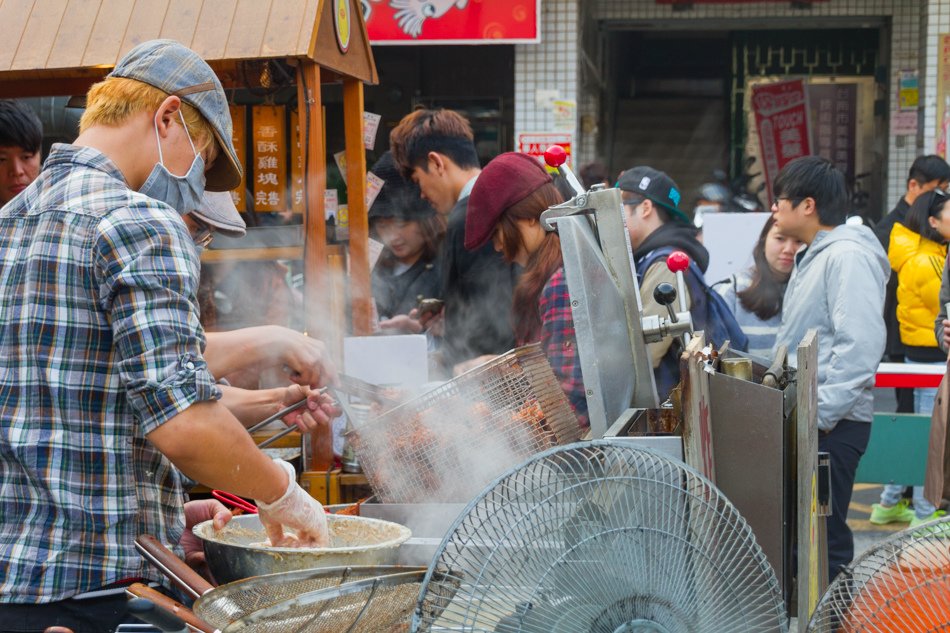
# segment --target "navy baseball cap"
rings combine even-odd
[[[206,190],[211,191],[227,191],[237,188],[240,184],[243,170],[233,145],[233,127],[227,100],[223,87],[211,67],[193,51],[175,40],[158,39],[145,42],[133,48],[121,58],[108,76],[132,79],[148,84],[170,95],[177,96],[197,109],[211,126],[220,150],[220,155],[206,175]]]
[[[681,194],[675,182],[665,173],[647,166],[638,166],[624,171],[618,180],[617,187],[623,190],[641,195],[662,207],[669,212],[674,220],[682,224],[692,225],[689,219],[678,207],[681,198]]]

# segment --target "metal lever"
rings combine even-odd
[[[692,328],[692,321],[689,311],[675,312],[673,305],[678,294],[671,284],[664,282],[657,285],[653,292],[654,299],[668,309],[669,318],[663,318],[652,315],[644,317],[642,321],[645,342],[649,343],[656,342],[669,335],[674,336],[682,333],[684,337],[687,337]],[[688,338],[685,338],[683,343],[688,343]]]
[[[545,151],[544,155],[545,163],[549,166],[558,170],[560,174],[567,182],[577,195],[585,194],[585,190],[570,168],[566,165],[567,153],[565,149],[559,145],[552,145]]]
[[[677,291],[671,284],[664,282],[657,285],[653,292],[654,299],[659,303],[666,306],[669,316],[670,322],[675,323],[679,321],[672,305],[677,295]]]

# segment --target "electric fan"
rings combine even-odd
[[[683,463],[620,440],[598,440],[549,449],[498,478],[462,512],[438,548],[421,591],[413,622],[414,630],[455,630],[503,633],[645,633],[786,631],[787,621],[777,578],[744,519],[710,482]],[[442,583],[451,583],[454,596],[447,602]]]
[[[822,597],[809,623],[808,632],[877,633],[891,632],[914,633],[950,631],[950,516],[902,531],[872,547],[838,575]]]

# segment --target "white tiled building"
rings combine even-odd
[[[880,35],[874,69],[864,68],[875,111],[869,135],[866,131],[865,149],[876,163],[877,203],[886,212],[903,193],[908,168],[917,155],[934,152],[938,133],[938,106],[945,98],[937,94],[941,34],[950,33],[950,0],[831,0],[708,4],[698,0],[687,6],[676,6],[674,0],[613,0],[542,0],[542,44],[515,46],[515,144],[520,133],[551,131],[553,124],[551,111],[538,96],[557,94],[557,98],[578,103],[575,142],[575,165],[604,156],[603,148],[614,140],[607,137],[623,133],[610,115],[611,76],[601,74],[609,64],[609,51],[605,51],[607,34],[614,32],[648,33],[679,32],[749,32],[779,28],[782,33],[813,33],[820,28],[833,39],[840,28],[854,33],[870,28]],[[916,71],[919,82],[919,116],[916,134],[898,135],[891,132],[891,116],[898,108],[898,79],[901,72]]]

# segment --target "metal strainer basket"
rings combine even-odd
[[[466,502],[483,489],[490,481],[513,465],[541,451],[578,440],[582,431],[562,389],[538,343],[511,351],[377,417],[368,421],[348,434],[367,478],[379,500],[385,503]]]
[[[419,568],[404,568],[398,573],[387,573],[401,568],[373,567],[354,567],[293,572],[253,578],[220,588],[199,599],[195,605],[195,614],[224,633],[242,632],[249,633],[278,633],[282,632],[335,633],[345,631],[370,633],[408,631],[414,606],[426,571]],[[447,595],[439,603],[446,604],[452,595]]]

